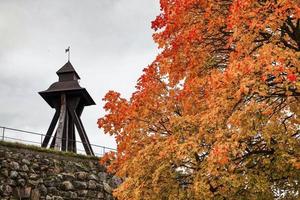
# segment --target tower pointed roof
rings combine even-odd
[[[68,62],[55,73],[58,75],[68,73],[73,73],[78,77],[76,78],[80,79],[79,75],[78,75],[73,66],[70,62],[69,60]]]
[[[50,86],[47,90],[39,92],[39,93],[45,100],[50,106],[54,108],[60,100],[60,95],[63,93],[74,96],[77,96],[81,98],[81,104],[84,106],[95,105],[94,101],[85,88],[81,87],[78,80],[80,78],[79,76],[70,62],[68,61],[64,66],[59,69],[56,73],[59,77],[59,80],[50,85]]]

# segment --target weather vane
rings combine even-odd
[[[65,48],[65,53],[68,53],[68,61],[70,61],[70,45],[66,50]]]

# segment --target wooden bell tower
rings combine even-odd
[[[87,155],[95,155],[92,149],[85,130],[80,117],[85,106],[95,105],[95,103],[85,88],[83,88],[80,86],[78,81],[80,78],[71,63],[68,61],[63,67],[56,72],[59,78],[58,82],[53,83],[48,89],[39,93],[43,98],[50,106],[56,110],[56,111],[50,125],[42,144],[42,147],[47,148],[51,138],[52,138],[50,148],[54,148],[58,150],[65,151],[77,152],[76,145],[75,130],[75,126],[77,130]],[[51,136],[54,132],[56,125],[57,127],[54,136]]]

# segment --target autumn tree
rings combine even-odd
[[[118,145],[116,153],[107,154],[100,162],[107,164],[110,170],[125,180],[114,193],[119,200],[146,199],[294,199],[300,199],[300,43],[300,0],[160,0],[161,14],[151,23],[155,33],[152,37],[162,50],[152,64],[145,68],[137,83],[136,90],[129,100],[122,98],[118,92],[109,91],[104,98],[107,114],[98,120],[98,124],[106,133],[115,136]]]

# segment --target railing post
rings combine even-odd
[[[5,135],[5,127],[3,127],[2,137],[2,141],[4,141]]]
[[[43,139],[43,135],[41,133],[41,145],[42,147]]]
[[[103,156],[105,153],[105,147],[103,147]]]

